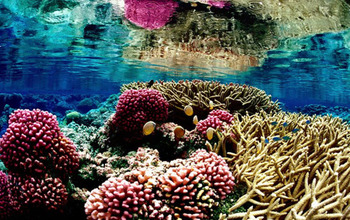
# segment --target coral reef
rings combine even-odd
[[[199,150],[193,153],[189,159],[179,159],[168,162],[160,161],[156,150],[139,148],[133,160],[129,160],[131,170],[122,174],[117,177],[112,177],[103,183],[99,188],[92,191],[85,205],[85,210],[89,219],[118,217],[119,218],[129,218],[134,217],[138,218],[163,219],[173,218],[192,219],[201,219],[210,217],[214,207],[218,206],[219,198],[225,198],[227,194],[232,192],[234,185],[234,179],[224,159],[213,152],[209,153],[204,150]]]
[[[180,124],[177,120],[182,120],[185,118],[183,110],[185,106],[190,105],[192,106],[195,115],[200,119],[206,118],[211,110],[210,105],[212,101],[214,110],[218,109],[225,110],[232,114],[236,112],[243,114],[248,113],[253,114],[262,110],[269,112],[279,111],[278,102],[271,101],[271,96],[268,95],[263,91],[251,86],[229,83],[231,84],[223,84],[219,82],[210,81],[192,80],[194,81],[165,82],[161,81],[152,83],[151,88],[159,91],[169,103],[169,118],[174,119],[174,122]],[[128,89],[143,89],[147,87],[147,83],[140,82],[134,83],[124,84],[121,89],[121,91],[125,91]]]
[[[222,110],[214,110],[209,113],[208,117],[203,120],[199,121],[197,125],[196,124],[196,129],[199,133],[203,135],[203,136],[206,135],[208,127],[209,128],[218,129],[218,128],[222,129],[224,125],[230,125],[233,121],[234,120],[233,115],[226,111]]]
[[[124,132],[128,132],[141,133],[144,124],[149,121],[161,122],[166,120],[168,116],[168,102],[164,99],[162,95],[159,91],[152,89],[142,89],[138,90],[128,90],[123,92],[119,99],[118,103],[116,107],[116,112],[112,118],[111,126],[117,127],[118,131]]]
[[[235,121],[229,129],[238,138],[232,140],[232,150],[227,152],[226,160],[230,167],[234,167],[233,175],[237,178],[237,182],[246,184],[248,188],[247,193],[238,199],[237,203],[230,208],[230,212],[245,204],[249,203],[253,206],[245,212],[228,214],[220,217],[228,219],[255,218],[290,219],[319,219],[346,218],[349,214],[350,207],[349,182],[349,142],[350,132],[348,124],[342,123],[341,119],[328,116],[319,117],[300,114],[282,112],[274,114],[268,114],[264,111],[251,116],[246,115]]]

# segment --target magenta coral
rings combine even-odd
[[[166,24],[170,19],[178,6],[178,2],[171,0],[125,0],[125,17],[130,21],[140,27],[151,30],[160,28],[166,25]]]
[[[231,124],[234,119],[233,115],[226,111],[222,110],[214,110],[212,111],[211,111],[206,119],[199,121],[197,125],[196,124],[196,129],[200,134],[204,135],[206,134],[206,130],[210,127],[215,129],[218,128],[222,127],[225,124]]]
[[[68,196],[65,186],[59,178],[54,178],[47,175],[43,178],[38,178],[27,176],[10,175],[8,177],[8,186],[11,192],[11,200],[13,209],[18,213],[22,213],[29,212],[33,209],[40,209],[52,211],[61,210],[67,202]]]
[[[168,116],[168,103],[159,91],[151,89],[141,89],[139,90],[128,90],[123,93],[119,98],[118,103],[116,107],[116,112],[112,120],[112,124],[116,127],[122,131],[129,132],[136,132],[141,133],[143,126],[146,122],[151,121],[160,122],[166,120]]]
[[[78,154],[73,143],[61,133],[55,116],[48,112],[37,109],[33,110],[17,110],[12,113],[9,118],[9,125],[6,131],[0,140],[0,158],[11,172],[16,173],[44,174],[49,171],[62,174],[62,175],[71,174],[74,170],[78,168]]]
[[[10,204],[9,193],[10,193],[9,189],[7,185],[7,177],[5,173],[1,171],[0,172],[0,219],[5,219],[9,217],[10,213]]]
[[[111,177],[101,185],[98,189],[94,189],[91,193],[85,205],[85,212],[88,216],[88,219],[130,219],[134,217],[138,217],[138,213],[141,207],[153,199],[155,195],[151,189],[144,189],[142,184],[140,184],[137,182],[131,183],[123,179]]]
[[[213,152],[208,153],[206,150],[200,149],[193,153],[189,158],[192,159],[195,166],[205,178],[207,180],[211,183],[211,187],[215,189],[219,194],[221,199],[225,199],[226,195],[231,193],[235,185],[234,180],[235,180],[225,160],[220,156]]]

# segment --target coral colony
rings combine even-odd
[[[0,158],[6,167],[0,174],[0,219],[27,218],[38,219],[37,213],[46,213],[43,218],[56,215],[63,218],[73,213],[81,219],[343,219],[349,218],[350,208],[349,174],[350,170],[350,130],[348,124],[330,116],[311,116],[281,111],[277,102],[273,102],[265,92],[251,86],[194,80],[175,82],[131,83],[123,86],[115,111],[98,131],[84,124],[76,124],[67,131],[51,113],[37,109],[31,110],[16,110],[9,117],[8,128],[0,140]]]

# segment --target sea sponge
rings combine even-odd
[[[91,193],[85,205],[85,212],[88,216],[88,219],[130,219],[134,217],[139,217],[138,213],[143,205],[152,200],[155,196],[151,189],[145,188],[137,182],[131,183],[121,178],[117,178],[111,177],[101,185],[98,189],[94,189]]]
[[[156,90],[152,89],[141,89],[139,90],[128,90],[122,93],[119,99],[118,103],[116,107],[116,112],[112,118],[112,126],[118,127],[118,131],[130,132],[141,133],[144,124],[149,121],[161,122],[167,119],[168,115],[168,109],[169,105],[160,92]]]
[[[51,177],[47,174],[42,178],[38,178],[30,176],[21,176],[17,174],[8,174],[8,186],[10,190],[11,194],[11,201],[12,207],[16,214],[29,212],[33,209],[40,209],[52,211],[60,211],[67,202],[68,196],[65,186],[59,178],[55,178]]]
[[[20,110],[20,109],[13,112],[9,117],[9,125],[6,131],[0,140],[0,158],[8,169],[13,173],[21,173],[41,175],[48,172],[52,172],[62,177],[72,173],[78,168],[79,156],[73,143],[61,133],[55,116],[48,112],[37,109],[31,110]]]
[[[10,211],[10,201],[9,197],[10,191],[7,184],[7,176],[4,172],[0,171],[0,219],[6,219],[9,217]]]

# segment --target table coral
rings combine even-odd
[[[8,169],[13,173],[21,173],[41,175],[48,172],[54,173],[63,177],[73,173],[78,167],[79,158],[74,145],[72,141],[65,137],[60,131],[56,117],[47,111],[42,111],[38,109],[31,110],[20,110],[20,109],[13,112],[9,118],[9,125],[5,133],[0,140],[0,158]]]
[[[118,131],[128,132],[132,132],[141,133],[144,124],[149,121],[161,122],[167,119],[168,115],[168,103],[159,91],[152,89],[141,89],[139,90],[128,90],[122,93],[119,99],[118,103],[116,107],[116,113],[113,115],[111,124],[117,128],[118,128]]]

